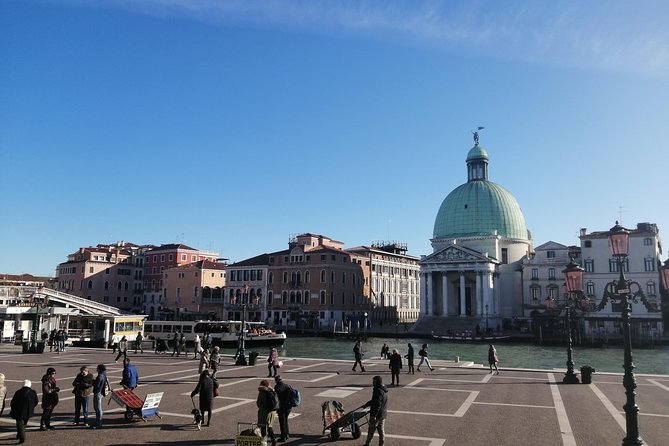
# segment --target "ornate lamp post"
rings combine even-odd
[[[242,288],[241,305],[241,329],[240,334],[238,340],[238,351],[237,356],[236,365],[247,365],[247,360],[245,354],[245,322],[246,324],[245,318],[247,306],[247,302],[249,289],[248,285],[244,284]]]
[[[37,352],[37,337],[39,334],[39,326],[40,308],[47,308],[49,300],[48,295],[40,299],[35,295],[38,293],[34,293],[29,300],[30,305],[35,308],[35,319],[33,323],[31,341],[30,348],[30,352],[34,353]]]
[[[574,371],[572,341],[571,322],[572,312],[577,308],[584,310],[589,308],[589,300],[582,294],[584,270],[577,264],[572,259],[565,269],[562,271],[565,276],[566,300],[565,304],[568,336],[567,364],[567,371],[563,379],[563,383],[570,384],[576,384],[580,382]]]
[[[628,255],[629,243],[629,231],[617,223],[609,232],[609,245],[612,254],[615,258],[618,270],[620,274],[618,279],[607,284],[602,301],[598,308],[602,309],[608,300],[617,301],[622,304],[622,322],[624,349],[624,374],[623,383],[627,397],[626,403],[623,407],[626,415],[626,436],[623,440],[623,446],[636,445],[643,445],[644,442],[639,433],[638,415],[639,409],[635,401],[637,385],[633,371],[635,367],[633,361],[631,346],[631,338],[630,319],[632,302],[636,302],[640,299],[649,310],[652,306],[646,299],[641,287],[637,282],[625,279],[624,270],[625,261]]]

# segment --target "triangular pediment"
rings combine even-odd
[[[462,246],[452,245],[444,248],[425,257],[420,263],[457,263],[470,262],[474,263],[485,262],[497,263],[496,260],[480,252]]]

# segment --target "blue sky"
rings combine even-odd
[[[669,94],[669,3],[662,1],[625,2],[531,1],[344,1],[82,0],[22,1],[3,0],[0,9],[0,273],[54,275],[55,266],[80,247],[122,240],[150,244],[182,242],[199,249],[216,251],[234,261],[285,248],[290,235],[303,232],[323,233],[352,247],[378,240],[404,240],[413,256],[429,254],[434,219],[442,201],[451,190],[466,181],[465,156],[473,144],[471,131],[482,125],[481,144],[490,155],[490,179],[504,186],[518,199],[537,246],[549,240],[576,245],[579,227],[606,231],[619,217],[626,226],[649,220],[669,232],[669,210],[661,197],[666,183]]]

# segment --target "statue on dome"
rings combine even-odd
[[[479,144],[479,136],[478,131],[482,130],[485,128],[481,126],[480,125],[477,129],[477,131],[473,131],[473,138],[476,146],[477,145]]]

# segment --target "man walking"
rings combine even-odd
[[[130,358],[126,357],[123,362],[124,365],[122,375],[122,379],[120,383],[123,387],[128,389],[133,390],[138,386],[139,377],[137,369],[134,365],[130,363]]]
[[[16,420],[17,432],[17,438],[20,444],[25,443],[25,431],[29,418],[34,415],[34,409],[38,403],[38,397],[36,391],[30,388],[32,384],[30,380],[24,380],[23,387],[16,391],[11,401],[11,407],[10,416]]]
[[[377,375],[373,379],[373,391],[371,400],[364,404],[361,408],[370,407],[369,418],[369,425],[367,439],[363,446],[370,446],[376,430],[379,435],[379,446],[383,446],[385,438],[385,421],[387,414],[387,405],[388,399],[386,387],[382,384],[382,377]]]
[[[278,441],[283,443],[289,439],[289,429],[288,420],[292,407],[292,403],[293,399],[292,395],[293,391],[291,386],[282,381],[281,375],[274,375],[275,382],[274,391],[276,392],[279,399],[279,409],[276,411],[279,419],[280,431],[281,435]]]
[[[137,354],[138,348],[143,355],[143,348],[142,346],[143,336],[140,330],[137,335],[135,341],[135,352],[133,353]]]
[[[362,350],[361,341],[357,340],[354,346],[353,350],[355,358],[355,362],[352,371],[356,371],[356,368],[359,363],[362,372],[366,372],[365,371],[364,367],[361,361],[364,354]]]

